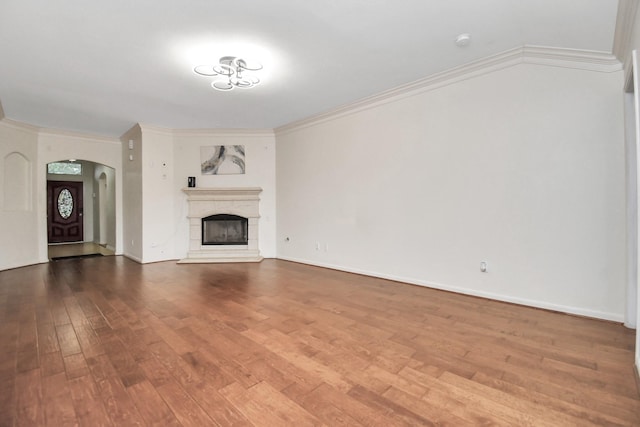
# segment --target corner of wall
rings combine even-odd
[[[137,123],[121,135],[120,140],[123,142],[136,136],[140,136],[142,132],[141,126],[140,123]]]
[[[125,256],[135,260],[142,260],[142,254],[142,160],[142,151],[141,147],[142,131],[140,124],[136,124],[120,136],[122,159],[122,209],[123,213],[122,220],[122,252]]]
[[[637,19],[638,2],[635,0],[620,0],[618,4],[618,8],[612,52],[623,65],[625,72],[625,83],[628,79],[631,71],[630,63],[631,59],[631,52],[633,49],[633,37]]]

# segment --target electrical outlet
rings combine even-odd
[[[486,261],[482,261],[480,264],[480,271],[484,273],[488,272],[487,271],[488,266]]]
[[[320,250],[320,242],[316,242],[315,246],[315,250],[318,251]]]

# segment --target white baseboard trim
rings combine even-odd
[[[6,271],[36,265],[49,263],[51,261],[47,258],[43,260],[35,261],[37,260],[28,261],[24,264],[15,264],[17,265],[10,264],[2,266],[0,266],[0,271]]]
[[[542,301],[533,300],[488,292],[479,291],[474,289],[448,285],[407,277],[392,275],[376,272],[357,269],[337,265],[290,257],[281,256],[276,259],[278,259],[320,267],[379,278],[436,289],[510,303],[537,308],[581,316],[622,323],[624,320],[624,316],[619,314],[604,312],[577,307],[561,305]]]
[[[623,324],[626,327],[630,329],[637,329],[637,324],[636,326],[635,322],[631,322],[627,320],[625,320]]]
[[[131,260],[140,264],[144,264],[143,263],[142,259],[139,258],[129,254],[125,253],[124,252],[123,256]]]

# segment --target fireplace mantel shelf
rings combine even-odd
[[[188,213],[190,228],[189,250],[186,258],[177,262],[182,263],[248,262],[259,262],[263,259],[259,252],[258,240],[259,202],[262,189],[257,187],[220,188],[190,187],[181,189],[187,195]],[[202,245],[202,219],[215,214],[232,214],[248,218],[248,245],[219,246]]]
[[[193,187],[189,188],[183,188],[182,191],[187,194],[189,199],[206,200],[212,199],[213,200],[250,200],[259,199],[259,195],[262,191],[262,188],[256,187],[250,187],[234,188],[230,187],[220,188]]]

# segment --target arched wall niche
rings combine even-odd
[[[32,211],[32,206],[31,162],[24,154],[17,152],[11,152],[4,157],[3,162],[3,210],[8,211]]]

